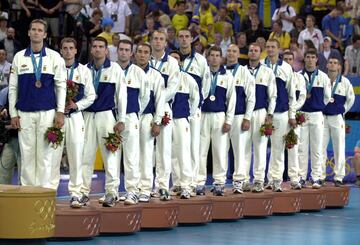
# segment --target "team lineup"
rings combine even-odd
[[[65,38],[61,41],[60,50],[61,55],[45,46],[47,23],[39,19],[32,21],[28,33],[31,42],[28,48],[17,53],[14,58],[9,81],[9,109],[12,127],[18,129],[21,163],[20,183],[25,186],[38,186],[57,189],[60,179],[60,162],[65,145],[68,157],[70,177],[68,189],[71,196],[70,207],[79,208],[88,204],[97,147],[100,149],[105,171],[105,195],[98,200],[105,207],[112,207],[119,201],[132,205],[155,198],[166,202],[176,195],[183,199],[205,194],[205,184],[207,177],[207,158],[211,142],[213,174],[212,195],[223,196],[228,168],[228,153],[231,145],[234,155],[233,192],[239,194],[248,191],[263,192],[265,187],[281,193],[285,162],[284,151],[288,149],[288,172],[291,188],[297,190],[305,187],[309,170],[312,188],[321,188],[325,181],[326,171],[327,145],[331,138],[333,144],[335,165],[334,186],[342,186],[342,181],[345,176],[345,123],[344,116],[354,103],[355,97],[352,85],[347,78],[341,75],[342,62],[336,57],[330,57],[327,64],[328,74],[317,69],[317,51],[310,49],[304,54],[305,67],[300,73],[293,70],[294,55],[290,52],[281,53],[278,40],[270,39],[266,42],[267,58],[260,60],[262,50],[258,43],[249,44],[249,63],[245,67],[238,63],[239,47],[233,43],[228,46],[224,66],[221,47],[215,46],[210,47],[205,57],[191,48],[192,38],[189,29],[181,29],[177,34],[179,50],[166,52],[167,34],[162,29],[154,31],[149,43],[138,44],[136,48],[130,40],[120,40],[117,49],[118,63],[108,60],[107,40],[97,36],[91,43],[92,60],[86,66],[76,62],[76,41],[72,38]],[[55,149],[49,145],[44,136],[49,127],[61,128],[65,137],[60,146]],[[110,151],[105,145],[108,134],[113,132],[121,138],[119,150]],[[119,196],[121,157],[124,163],[125,195]],[[76,96],[69,99],[67,81],[72,81],[76,86]],[[265,175],[268,140],[271,144],[269,171]],[[290,135],[290,131],[295,138],[289,143],[283,138]],[[267,137],[263,132],[264,126],[272,129]],[[296,116],[301,115],[304,120],[299,124]],[[171,178],[173,187],[168,186]]]

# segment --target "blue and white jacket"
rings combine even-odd
[[[304,105],[306,98],[306,82],[303,76],[300,74],[296,72],[294,72],[293,75],[293,82],[295,83],[296,89],[296,98],[295,109],[296,111],[300,110],[303,105]]]
[[[215,97],[216,97],[215,101],[210,101],[210,91],[207,91],[205,95],[206,96],[203,104],[201,108],[203,112],[225,112],[226,115],[225,122],[230,125],[232,124],[235,112],[236,100],[236,92],[234,88],[234,79],[232,75],[229,71],[226,71],[224,67],[220,66],[219,72],[216,85],[215,92]],[[207,82],[211,84],[211,79],[208,79]],[[206,87],[210,88],[212,86],[207,84]]]
[[[232,65],[226,66],[226,69],[233,75],[234,79],[234,83],[236,94],[236,100],[235,115],[244,115],[245,119],[249,120],[251,119],[255,104],[255,80],[246,67],[239,64]]]
[[[18,117],[18,110],[26,112],[31,112],[55,109],[59,112],[64,112],[66,93],[66,77],[65,64],[60,54],[55,51],[45,47],[39,52],[34,54],[37,64],[39,63],[40,52],[42,53],[42,61],[41,82],[42,86],[38,89],[35,85],[36,80],[31,57],[31,50],[30,47],[16,53],[13,60],[9,82],[9,112],[11,117]]]
[[[127,89],[125,81],[125,75],[118,63],[112,62],[106,58],[104,62],[103,67],[101,74],[97,91],[96,90],[97,97],[92,105],[84,110],[90,112],[98,112],[116,109],[117,111],[117,122],[125,122],[126,111],[127,105]],[[87,66],[91,73],[93,74],[95,68],[93,61],[89,63],[88,62]]]

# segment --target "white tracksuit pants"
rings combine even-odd
[[[222,128],[225,121],[225,112],[203,112],[201,120],[201,128],[200,139],[201,143],[200,148],[200,164],[199,168],[197,184],[200,185],[205,185],[206,180],[207,176],[207,158],[209,147],[211,141],[212,147],[213,169],[213,174],[214,184],[219,184],[224,185],[226,181],[226,177],[228,166],[229,133],[222,133]]]
[[[62,158],[64,148],[64,144],[66,144],[66,148],[67,156],[69,164],[69,171],[70,177],[68,185],[69,192],[70,196],[81,197],[82,173],[82,163],[84,144],[85,135],[84,122],[83,116],[81,112],[77,112],[70,114],[70,118],[65,116],[64,121],[64,140],[61,146],[59,146],[54,155],[54,164],[57,165],[54,169],[53,176],[51,181],[54,189],[57,189],[59,183],[60,177],[60,165]]]
[[[185,118],[179,118],[173,120],[173,128],[172,132],[173,136],[172,143],[172,170],[173,168],[172,175],[173,185],[179,186],[183,189],[186,189],[190,191],[190,187],[192,180],[193,175],[192,170],[191,158],[189,153],[191,149],[191,137],[190,126],[189,121]]]
[[[311,176],[314,181],[318,180],[321,178],[323,159],[322,155],[323,153],[323,140],[324,120],[322,112],[313,112],[309,113],[305,112],[306,121],[300,129],[299,159],[299,165],[300,169],[299,174],[301,178],[305,180],[307,176],[308,170],[308,162],[309,158],[308,154],[310,145],[311,163]]]
[[[51,181],[52,173],[55,166],[53,162],[53,156],[55,149],[49,144],[45,138],[45,134],[48,128],[54,126],[55,110],[47,110],[49,111],[27,112],[19,111],[20,123],[21,129],[18,134],[21,157],[21,183],[25,186],[39,186],[48,188],[52,188]]]
[[[153,184],[153,170],[154,148],[154,138],[151,133],[153,115],[149,113],[150,114],[144,114],[140,116],[140,163],[139,161],[140,179],[138,186],[141,194],[144,194],[149,196],[152,190]]]
[[[193,174],[191,186],[196,188],[197,182],[197,176],[199,171],[200,159],[200,141],[201,121],[201,110],[202,109],[198,108],[195,113],[194,116],[189,119],[190,123],[191,139],[191,158],[192,170]]]
[[[234,166],[233,181],[242,181],[249,180],[249,175],[251,159],[249,163],[246,162],[245,153],[246,147],[246,143],[250,141],[251,135],[250,129],[247,131],[241,131],[241,127],[244,115],[235,115],[230,133],[230,138],[234,156]]]
[[[126,114],[125,123],[125,130],[121,133],[122,139],[122,146],[124,169],[125,187],[126,191],[134,194],[138,194],[138,185],[140,180],[139,159],[140,144],[139,129],[139,121],[138,117],[136,113]],[[120,152],[120,160],[121,158],[121,150]]]
[[[81,188],[81,192],[87,195],[90,193],[91,183],[97,147],[99,147],[101,152],[105,171],[105,192],[110,193],[117,196],[120,182],[120,154],[119,150],[115,152],[108,151],[104,145],[105,141],[102,137],[107,137],[108,133],[112,133],[114,132],[113,128],[116,123],[115,117],[110,109],[106,111],[98,112],[83,112],[85,127],[85,135],[82,170],[83,178],[83,183]]]
[[[251,164],[251,155],[252,151],[251,147],[253,147],[253,169],[254,181],[263,183],[264,182],[266,166],[267,149],[268,137],[261,136],[260,131],[261,125],[264,124],[267,113],[265,109],[254,110],[252,116],[250,129],[251,139],[246,141],[245,156],[245,163],[247,164],[246,169],[246,174],[243,179],[238,180],[250,182],[249,172]]]
[[[295,145],[292,149],[288,149],[288,175],[290,179],[291,182],[299,182],[300,178],[299,173],[299,160],[298,151],[300,139],[300,126],[299,126],[294,129],[294,130],[296,134],[298,137],[298,144]]]
[[[283,138],[285,134],[289,131],[288,116],[288,111],[280,113],[273,113],[273,125],[275,129],[270,137],[271,141],[271,151],[268,177],[269,181],[282,181],[283,177],[283,174],[285,166],[284,157],[285,143]]]
[[[171,119],[168,125],[162,127],[161,125],[160,134],[157,138],[156,145],[156,172],[155,185],[157,189],[162,189],[169,190],[169,183],[171,171],[171,163],[172,141],[172,131],[173,123],[172,112],[168,103],[165,104],[165,110],[169,115]]]
[[[334,180],[342,181],[345,176],[345,166],[346,162],[345,157],[345,122],[341,114],[337,115],[329,116],[324,116],[324,123],[323,146],[323,155],[322,172],[321,179],[326,179],[326,167],[327,151],[327,147],[330,139],[330,137],[333,145],[335,163],[334,172],[335,173]]]

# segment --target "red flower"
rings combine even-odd
[[[306,118],[304,113],[300,112],[297,112],[296,115],[296,119],[295,117],[298,126],[299,124],[300,126],[306,122],[307,118]]]
[[[268,123],[266,123],[262,125],[260,129],[260,133],[262,136],[266,136],[267,137],[271,136],[274,129],[275,129],[273,125],[274,124]]]
[[[108,133],[108,137],[103,137],[105,140],[105,144],[104,142],[105,147],[107,150],[112,152],[112,153],[116,152],[119,148],[121,143],[121,138],[118,134],[114,133]]]
[[[346,134],[349,134],[351,131],[351,126],[348,124],[345,125],[345,130]]]
[[[61,130],[60,128],[53,127],[49,127],[46,132],[45,134],[45,138],[51,145],[52,143],[52,147],[56,149],[59,145],[60,146],[64,138],[64,134]]]
[[[163,117],[161,122],[163,126],[165,126],[169,124],[171,120],[169,115],[166,111],[165,114]]]
[[[47,135],[47,137],[49,141],[49,142],[54,143],[56,142],[57,138],[57,136],[55,132],[51,131],[49,131]]]

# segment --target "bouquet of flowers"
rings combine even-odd
[[[102,137],[105,139],[105,143],[104,144],[107,150],[108,150],[114,153],[115,152],[119,149],[121,142],[121,138],[119,134],[115,133],[108,133],[108,136],[106,137]]]
[[[272,135],[272,133],[275,129],[272,123],[265,123],[261,126],[260,131],[261,136],[264,136],[268,137]]]
[[[295,117],[297,124],[297,125],[302,126],[307,120],[307,118],[306,118],[304,113],[300,112],[297,112]]]
[[[290,129],[290,130],[284,137],[285,145],[286,149],[290,149],[294,147],[298,142],[298,137],[295,132],[294,129]]]
[[[49,127],[46,132],[45,134],[45,138],[51,145],[52,143],[52,147],[55,149],[59,146],[60,146],[64,138],[64,134],[61,130],[60,128],[53,127]]]
[[[77,85],[74,81],[70,80],[67,80],[66,82],[67,86],[66,99],[67,102],[72,100],[78,95],[79,85]]]
[[[170,123],[170,119],[171,120],[169,115],[168,112],[165,112],[165,114],[162,118],[161,124],[164,126],[168,125]]]
[[[351,126],[349,124],[345,124],[345,130],[346,134],[349,134],[351,131]]]

